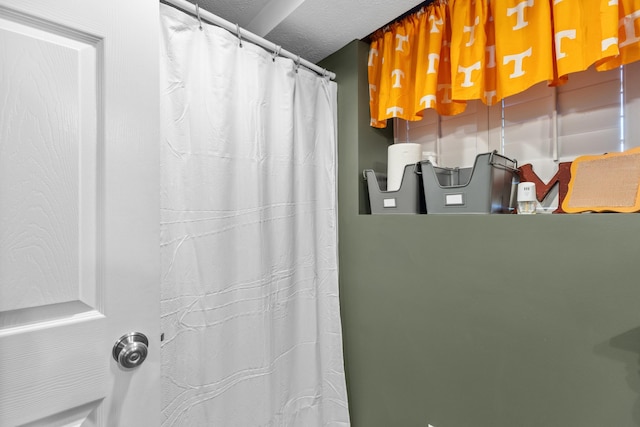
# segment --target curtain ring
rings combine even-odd
[[[279,55],[281,50],[281,46],[277,45],[274,45],[274,50],[272,54],[272,60],[274,63],[276,59]]]
[[[199,9],[199,5],[200,4],[196,3],[196,16],[198,20],[199,24],[199,28],[201,32],[203,29],[202,22]]]
[[[295,62],[295,71],[297,74],[300,67],[300,62],[301,60],[300,55],[297,55],[297,58]]]
[[[239,24],[236,24],[237,34],[237,35],[239,42],[239,47],[243,48],[242,39],[241,30]]]

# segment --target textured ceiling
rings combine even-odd
[[[419,4],[425,0],[203,0],[198,0],[200,7],[209,11],[258,35],[311,62],[316,63],[355,39],[361,39]],[[197,0],[188,0],[194,3]]]

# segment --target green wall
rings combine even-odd
[[[640,250],[640,215],[630,214],[534,215],[364,215],[364,189],[361,173],[366,168],[383,169],[391,134],[368,127],[367,45],[356,40],[324,61],[321,65],[337,73],[339,120],[339,246],[341,309],[350,411],[353,427],[550,427],[640,427]]]

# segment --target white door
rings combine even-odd
[[[159,388],[159,180],[158,127],[158,3],[154,0],[0,0],[0,426],[158,426],[160,417]],[[128,332],[139,332],[149,337],[148,358],[134,369],[122,369],[111,355],[115,341]],[[129,360],[134,363],[139,353],[134,352]]]

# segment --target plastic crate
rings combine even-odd
[[[477,155],[472,168],[447,168],[435,167],[428,161],[420,161],[420,168],[426,205],[427,214],[465,213],[469,214],[492,213],[512,213],[515,207],[515,189],[518,182],[518,175],[517,162],[494,151]]]
[[[386,191],[387,185],[387,179],[386,174],[378,173],[371,169],[367,169],[363,171],[363,176],[367,185],[371,214],[419,214],[425,212],[423,194],[421,188],[421,184],[420,177],[417,173],[417,164],[410,164],[405,166],[403,173],[402,181],[399,189],[395,191]]]

